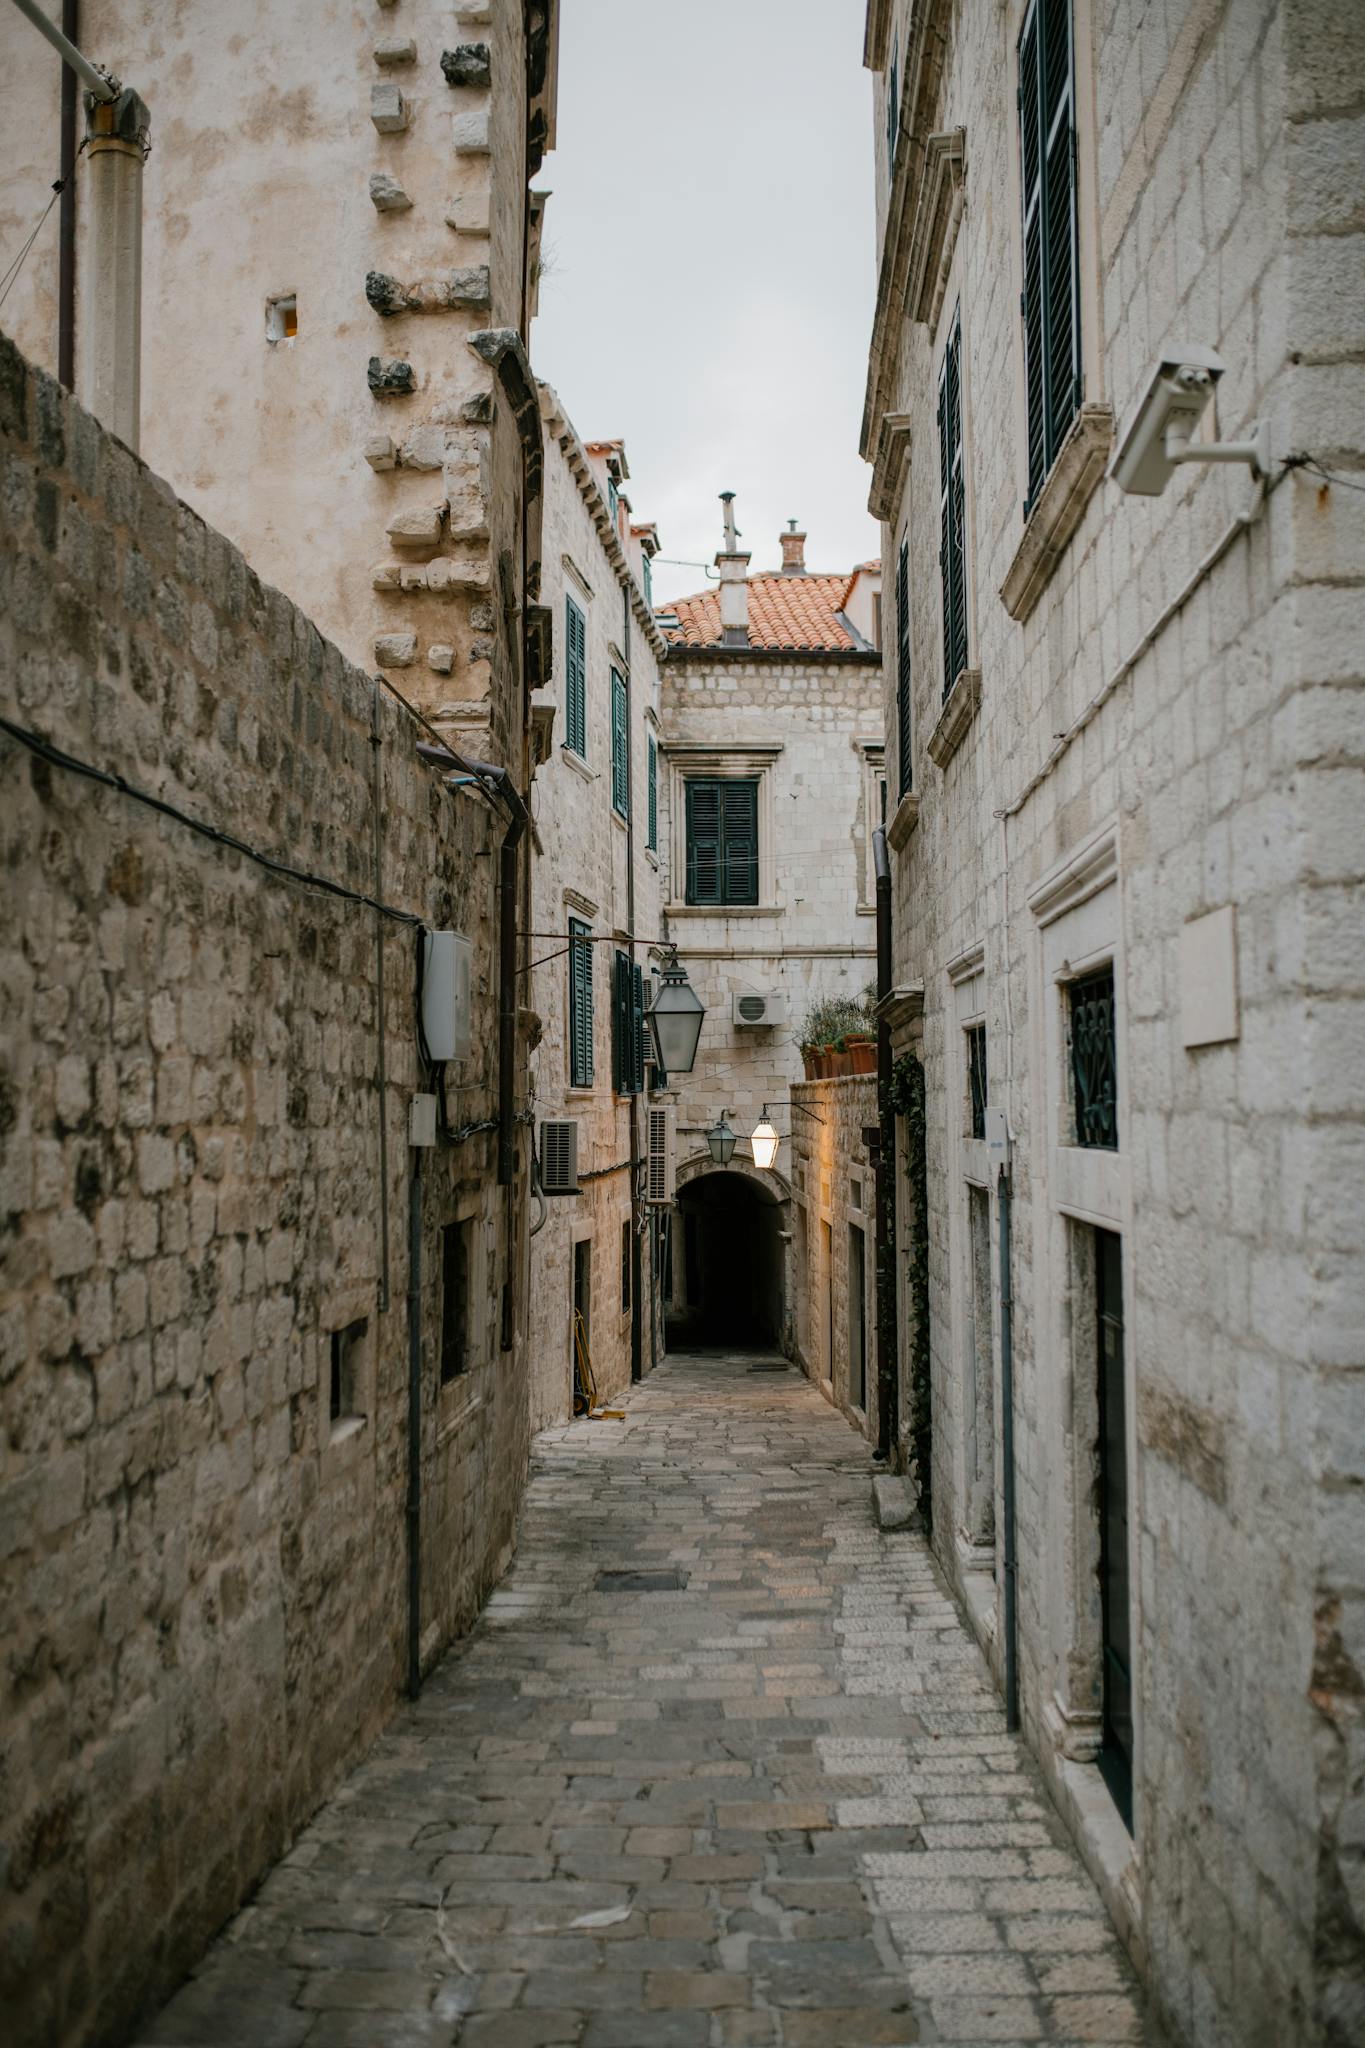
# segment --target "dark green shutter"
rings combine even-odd
[[[631,965],[631,1057],[630,1092],[639,1093],[644,1090],[645,1039],[643,975],[639,965]]]
[[[940,371],[938,400],[941,488],[941,537],[940,560],[943,605],[944,691],[945,698],[968,659],[965,554],[965,484],[963,458],[961,391],[961,330],[959,313],[954,319]]]
[[[719,782],[695,780],[686,784],[686,900],[689,904],[709,905],[721,903],[720,786]]]
[[[728,905],[758,904],[757,781],[730,780],[721,783],[721,810],[724,877],[723,882],[723,902]]]
[[[911,658],[908,541],[902,540],[898,556],[895,598],[897,649],[896,693],[899,773],[898,797],[903,797],[911,790],[913,782],[911,747]]]
[[[898,36],[893,49],[888,78],[886,125],[888,168],[888,182],[892,176],[899,131],[900,92],[899,45]]]
[[[592,944],[586,939],[591,926],[572,918],[569,922],[570,939],[569,960],[569,1004],[570,1082],[575,1087],[591,1086],[593,1079],[593,963]]]
[[[1028,445],[1027,514],[1069,430],[1081,399],[1074,96],[1070,0],[1033,0],[1018,45],[1024,269],[1021,309],[1024,331]]]
[[[614,957],[613,1000],[613,1085],[617,1093],[629,1094],[642,1092],[644,1083],[644,1006],[642,969],[634,965],[626,953],[617,951]]]
[[[629,745],[626,683],[614,668],[611,673],[612,689],[612,802],[614,810],[623,817],[628,817],[630,808]]]
[[[686,784],[686,902],[699,905],[749,905],[758,903],[758,781],[751,779],[695,779]]]
[[[652,851],[657,851],[658,839],[657,772],[657,744],[652,734],[647,736],[648,814],[647,821],[648,827],[647,848]]]
[[[586,635],[584,615],[572,598],[566,595],[566,668],[565,743],[582,757],[586,751]]]

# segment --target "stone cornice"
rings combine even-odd
[[[926,138],[922,174],[910,240],[906,304],[910,319],[933,328],[938,320],[964,201],[965,161],[965,128],[958,128]]]
[[[924,1008],[924,989],[922,981],[892,988],[875,1006],[878,1019],[886,1021],[893,1032],[920,1018]]]
[[[879,72],[885,70],[887,62],[889,34],[892,10],[892,0],[869,0],[866,12],[863,57],[863,67]]]
[[[669,650],[630,566],[629,560],[617,534],[585,449],[552,387],[543,381],[539,384],[541,416],[547,431],[560,448],[595,527],[604,552],[622,586],[628,591],[631,609],[659,663]],[[591,588],[580,571],[575,571],[586,590]]]
[[[887,413],[881,420],[873,463],[873,473],[868,502],[869,514],[878,520],[892,520],[901,495],[904,476],[912,445],[913,415],[908,413]]]
[[[952,0],[916,0],[907,32],[900,118],[877,290],[860,445],[864,460],[871,460],[882,413],[886,407],[900,345],[914,225],[919,206],[932,119],[937,106]]]
[[[1027,619],[1045,588],[1104,473],[1114,438],[1114,414],[1107,404],[1083,404],[1047,478],[1041,488],[999,592],[1009,616],[1021,622]]]
[[[887,828],[887,839],[894,852],[901,853],[918,827],[920,807],[920,799],[917,793],[907,792],[900,800]]]
[[[980,669],[963,669],[957,677],[945,701],[939,718],[927,742],[927,751],[940,770],[944,770],[957,750],[974,717],[980,701],[982,678]]]
[[[879,666],[883,657],[877,649],[832,649],[810,648],[729,647],[719,644],[695,645],[669,641],[666,645],[666,659],[669,665],[717,663],[726,666],[749,664],[821,667],[828,665]]]

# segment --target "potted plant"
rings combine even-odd
[[[852,1072],[856,1074],[872,1074],[876,1072],[876,983],[868,983],[863,992],[860,1007],[861,1016],[858,1024],[844,1032],[844,1045],[852,1056]]]
[[[807,1048],[819,1048],[820,1067],[815,1078],[833,1078],[854,1072],[853,1057],[846,1043],[847,1034],[866,1030],[866,1020],[861,1005],[851,998],[840,996],[821,999],[813,1003],[806,1017],[801,1036],[804,1059]]]

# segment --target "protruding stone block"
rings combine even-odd
[[[400,584],[403,591],[406,593],[428,589],[426,565],[418,563],[404,563],[400,569]]]
[[[482,238],[490,235],[490,193],[486,190],[457,196],[451,200],[446,216],[447,225],[459,233]]]
[[[489,265],[477,265],[453,270],[448,278],[449,304],[485,307],[491,303],[491,286]]]
[[[469,624],[473,631],[483,633],[491,632],[494,628],[495,622],[494,610],[491,604],[482,602],[471,605],[469,613]]]
[[[380,211],[398,211],[411,209],[412,201],[400,183],[386,172],[381,171],[371,174],[369,182],[369,193],[375,208]]]
[[[384,69],[409,65],[416,61],[417,53],[415,40],[396,37],[385,37],[375,44],[373,52],[375,63]]]
[[[492,20],[492,0],[459,0],[455,10],[457,20],[462,23],[485,24]]]
[[[400,569],[397,563],[386,562],[374,565],[371,577],[373,589],[381,591],[396,591],[400,586]]]
[[[429,646],[427,653],[427,663],[434,672],[441,674],[449,674],[454,667],[455,651],[452,645],[439,643]]]
[[[920,1526],[914,1490],[909,1479],[901,1475],[880,1472],[872,1477],[872,1493],[874,1516],[878,1527],[884,1531],[909,1530]]]
[[[487,589],[490,582],[490,570],[487,561],[467,561],[449,557],[441,557],[427,564],[427,587],[435,594],[448,596],[461,589]]]
[[[473,41],[442,52],[440,63],[447,83],[453,87],[487,87],[491,81],[490,49],[488,43]]]
[[[412,394],[417,388],[412,364],[403,360],[373,356],[369,359],[367,375],[370,389],[378,398]]]
[[[376,435],[368,438],[365,443],[363,452],[366,461],[376,472],[393,470],[397,466],[398,458],[392,438],[386,435]]]
[[[419,506],[398,512],[388,523],[386,530],[391,541],[400,546],[435,546],[441,538],[443,508]]]
[[[375,659],[378,666],[385,668],[404,668],[413,665],[416,657],[417,639],[415,632],[394,632],[377,635],[374,644]]]
[[[494,399],[490,390],[476,394],[461,403],[460,410],[461,421],[472,424],[490,424],[494,414]]]
[[[390,317],[409,309],[408,295],[399,281],[388,274],[373,271],[366,273],[365,286],[365,295],[372,308],[383,317]]]
[[[424,425],[413,429],[403,441],[399,458],[403,467],[421,471],[437,471],[444,466],[448,438],[442,426]]]
[[[370,103],[371,121],[380,133],[399,132],[407,128],[410,113],[399,86],[391,81],[376,82],[371,88]]]
[[[487,155],[490,149],[490,115],[486,106],[474,110],[458,113],[452,117],[452,134],[455,151],[459,155]]]

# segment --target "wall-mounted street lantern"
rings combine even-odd
[[[713,1162],[723,1167],[728,1166],[735,1150],[736,1136],[728,1121],[728,1111],[723,1111],[719,1120],[706,1134],[708,1148]]]
[[[761,1119],[752,1132],[750,1141],[755,1166],[762,1170],[771,1170],[774,1166],[780,1142],[779,1135],[769,1120],[766,1102],[763,1106]]]
[[[676,949],[670,949],[663,960],[661,984],[646,1013],[654,1043],[658,1064],[669,1076],[691,1072],[694,1066],[705,1008],[688,981],[686,972],[678,962]]]

